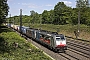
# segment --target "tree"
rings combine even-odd
[[[64,2],[58,2],[56,6],[55,4],[54,11],[54,22],[53,20],[54,24],[66,24],[66,20],[69,20],[70,15],[68,14],[71,14],[71,8],[65,5]]]
[[[87,14],[86,26],[87,25],[89,25],[90,27],[90,7],[88,7]]]
[[[42,22],[43,24],[47,24],[49,19],[48,18],[48,11],[46,10],[44,10],[42,14]]]
[[[71,24],[74,25],[78,24],[78,12],[77,8],[73,8],[72,13],[71,20]]]
[[[80,10],[80,23],[83,24],[87,24],[89,22],[86,22],[90,20],[89,16],[90,18],[89,13],[90,15],[89,10],[90,12],[89,8],[90,10],[89,4],[89,0],[77,0],[76,7],[78,10],[79,12]]]
[[[89,0],[77,0],[76,3],[77,1],[76,6],[77,8],[88,7],[89,7]]]
[[[49,13],[50,11],[50,21],[49,19],[50,24],[52,24],[54,20],[54,10],[50,10]]]
[[[42,14],[42,23],[47,24],[52,24],[53,22],[54,10],[49,10],[51,11],[44,10],[44,12]]]
[[[5,23],[6,16],[8,15],[8,11],[9,7],[8,8],[7,0],[0,0],[0,26],[4,21]]]
[[[31,15],[31,22],[34,23],[39,23],[39,14],[33,10],[29,12],[31,13],[30,17]]]

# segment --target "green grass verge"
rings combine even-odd
[[[53,60],[47,56],[43,53],[44,52],[39,49],[35,49],[37,48],[31,44],[31,43],[26,41],[25,39],[21,37],[17,34],[9,29],[5,27],[3,28],[1,28],[0,31],[1,31],[0,34],[0,60],[6,60],[4,59],[11,60]],[[12,44],[15,42],[18,43],[18,47],[16,47]]]

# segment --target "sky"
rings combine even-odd
[[[40,14],[45,10],[47,10],[48,11],[52,9],[53,10],[55,5],[59,2],[63,2],[68,6],[72,7],[72,8],[76,7],[76,0],[8,0],[8,2],[7,2],[9,6],[10,10],[9,8],[9,13],[7,14],[11,14],[11,16],[21,15],[20,14],[20,9],[22,9],[22,14],[25,15],[30,15],[30,11],[34,10],[36,12]],[[8,15],[8,17],[9,17],[9,16]]]

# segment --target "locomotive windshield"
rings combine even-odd
[[[60,41],[60,38],[56,38],[57,41]]]
[[[65,40],[64,35],[60,35],[61,40]]]
[[[61,40],[65,40],[65,39],[64,35],[58,35],[60,36],[56,36],[56,39],[57,41]]]

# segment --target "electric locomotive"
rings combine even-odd
[[[39,40],[44,44],[48,46],[55,51],[58,51],[56,52],[61,51],[65,51],[67,48],[66,43],[66,39],[64,35],[63,34],[59,34],[55,32],[54,33],[52,32],[45,31],[47,32],[43,31],[40,31],[40,32],[39,36],[40,34],[40,39]]]

